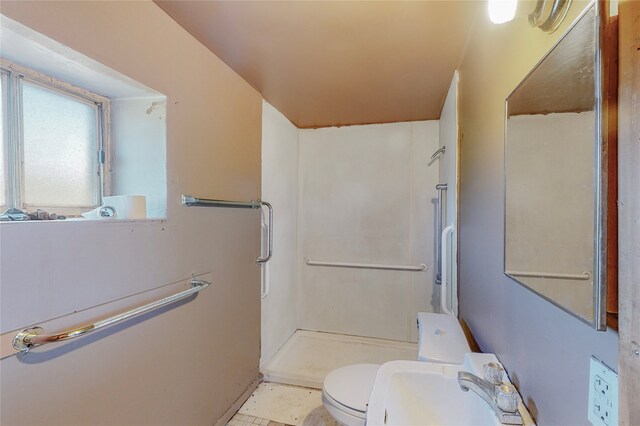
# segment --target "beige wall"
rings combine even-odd
[[[485,14],[478,16],[474,35],[471,39],[460,69],[461,159],[460,227],[459,239],[460,259],[460,317],[467,321],[483,350],[496,353],[505,365],[539,424],[587,424],[587,409],[589,358],[593,354],[612,367],[617,365],[617,334],[611,331],[598,332],[503,275],[504,207],[503,155],[505,100],[508,95],[559,38],[588,3],[574,0],[566,20],[556,32],[550,35],[528,26],[526,17],[529,4],[521,2],[517,19],[507,24],[493,25]]]
[[[105,313],[92,307],[207,272],[214,285],[186,304],[81,341],[33,353],[24,358],[11,357],[0,360],[1,380],[2,424],[214,424],[257,377],[260,328],[259,270],[254,261],[260,250],[259,211],[180,207],[180,193],[190,193],[197,196],[246,200],[260,198],[261,96],[152,2],[2,2],[2,14],[48,36],[164,94],[167,98],[167,220],[142,222],[34,223],[0,224],[2,333],[62,316],[49,329],[71,325]],[[118,304],[132,306],[151,297],[147,293]],[[173,287],[153,291],[157,297],[177,288]],[[68,314],[85,309],[89,310],[76,315]]]

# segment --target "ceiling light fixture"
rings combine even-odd
[[[529,15],[528,19],[530,26],[537,27],[546,32],[551,33],[556,30],[565,18],[573,0],[538,0],[534,9]]]
[[[493,23],[498,24],[504,23],[510,21],[514,19],[517,7],[517,0],[488,0],[488,10],[490,19]]]

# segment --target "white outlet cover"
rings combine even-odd
[[[588,420],[595,426],[618,426],[618,376],[616,372],[596,358],[592,356],[590,362],[589,396],[588,413]]]

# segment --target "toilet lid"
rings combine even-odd
[[[376,375],[380,367],[378,364],[357,364],[343,367],[334,370],[327,375],[324,381],[324,391],[333,399],[337,402],[353,410],[365,413],[370,395],[372,391]]]

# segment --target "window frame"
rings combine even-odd
[[[4,109],[3,113],[7,119],[4,125],[6,189],[6,200],[4,209],[13,208],[24,210],[28,207],[30,212],[40,209],[68,216],[74,216],[93,209],[102,204],[103,197],[111,194],[111,178],[110,99],[69,83],[20,65],[0,57],[0,70],[3,80],[3,87],[2,100]],[[22,87],[23,82],[40,87],[47,90],[86,104],[95,109],[97,133],[97,149],[96,153],[98,169],[96,178],[97,198],[97,204],[89,206],[25,206],[23,199],[25,181],[23,177],[24,158],[23,154],[24,144],[23,134]]]
[[[7,142],[2,145],[2,153],[3,169],[5,185],[0,191],[3,191],[5,200],[4,204],[0,205],[0,209],[4,211],[10,207],[13,203],[11,192],[9,187],[11,183],[11,180],[9,174],[9,152],[8,148],[9,144],[9,140],[8,123],[3,122],[1,139]],[[8,116],[8,92],[9,77],[8,73],[3,70],[5,69],[0,69],[1,90],[0,93],[0,101],[2,105],[2,114]]]

